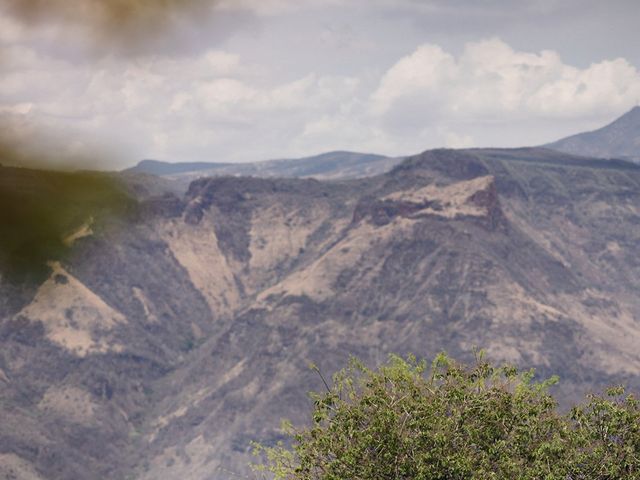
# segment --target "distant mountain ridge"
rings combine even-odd
[[[315,178],[321,180],[347,180],[377,175],[387,172],[400,163],[404,157],[390,157],[382,155],[345,151],[333,151],[316,155],[294,159],[281,159],[242,163],[218,162],[169,162],[150,159],[143,160],[133,167],[123,170],[123,174],[150,174],[172,180],[179,190],[186,191],[190,182],[202,177],[233,176],[250,176],[264,178]],[[636,106],[608,125],[593,131],[579,133],[541,146],[554,151],[595,159],[621,160],[640,163],[640,106]]]
[[[629,160],[635,162],[640,162],[640,106],[636,106],[613,122],[599,129],[570,136],[543,146],[554,150],[577,155],[601,158],[613,158]]]
[[[384,173],[400,162],[402,158],[395,158],[382,155],[343,151],[334,151],[297,159],[282,159],[243,163],[191,162],[187,163],[174,163],[155,160],[143,160],[133,167],[126,170],[122,173],[147,173],[182,181],[187,187],[189,182],[203,176],[252,176],[266,178],[271,177],[333,179],[352,179]]]
[[[161,176],[171,175],[189,172],[193,172],[203,170],[209,170],[226,167],[233,164],[224,163],[206,162],[195,162],[175,163],[162,161],[151,159],[144,159],[134,166],[125,170],[125,172],[146,173]]]

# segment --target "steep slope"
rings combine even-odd
[[[282,438],[278,427],[281,417],[301,423],[310,406],[304,391],[323,388],[320,379],[306,367],[313,360],[327,375],[344,364],[352,353],[373,364],[383,360],[389,351],[430,356],[443,349],[467,359],[474,345],[486,347],[493,358],[535,367],[544,376],[558,373],[563,377],[559,393],[565,400],[608,383],[621,381],[640,388],[640,356],[635,348],[640,338],[640,304],[633,293],[640,283],[640,265],[634,253],[640,239],[640,169],[631,165],[592,161],[534,150],[433,151],[411,158],[388,175],[370,181],[349,207],[350,215],[314,255],[293,264],[290,273],[258,293],[227,328],[204,344],[192,361],[160,383],[161,400],[155,412],[162,422],[149,424],[144,433],[150,441],[147,465],[139,470],[141,478],[222,478],[245,471],[251,439],[272,443]]]
[[[610,124],[591,132],[579,133],[544,146],[548,148],[562,152],[590,157],[605,158],[618,158],[640,162],[640,106],[637,106]]]
[[[5,276],[0,277],[1,312],[0,333],[0,453],[8,475],[39,475],[43,478],[129,478],[133,465],[139,462],[146,439],[140,435],[156,398],[156,382],[189,360],[190,351],[228,326],[237,310],[253,292],[275,282],[302,254],[302,245],[315,247],[326,241],[335,228],[323,219],[338,219],[342,213],[344,193],[315,181],[240,179],[244,189],[238,189],[234,179],[196,181],[184,202],[170,193],[150,198],[146,187],[142,189],[142,200],[133,217],[113,217],[98,230],[77,235],[70,255],[51,265],[43,283],[18,283]],[[282,210],[294,207],[280,223],[271,222]],[[24,174],[20,169],[11,169],[3,179]]]
[[[25,235],[45,253],[56,253],[58,262],[49,262],[49,267],[32,262],[16,275],[4,265],[0,279],[0,451],[3,459],[0,471],[18,478],[123,478],[132,465],[128,456],[140,422],[148,405],[148,398],[153,381],[175,368],[198,340],[212,332],[212,314],[202,295],[191,283],[187,274],[149,227],[145,227],[145,217],[171,210],[157,206],[172,202],[160,199],[154,202],[154,209],[139,208],[90,221],[105,205],[102,201],[95,204],[81,202],[95,197],[90,187],[104,183],[86,183],[86,174],[44,172],[15,168],[1,168],[0,175],[10,202],[1,207],[36,213],[53,209],[57,223],[43,230],[36,222],[41,216],[33,215],[3,224],[6,233]],[[71,251],[61,255],[47,245],[69,244]],[[3,247],[1,252],[11,260],[12,251]],[[127,185],[120,185],[114,191],[127,190]],[[67,231],[74,224],[77,230]]]
[[[564,400],[609,383],[624,382],[639,389],[640,288],[640,168],[627,162],[580,158],[543,149],[434,151],[408,158],[389,173],[370,178],[326,183],[312,179],[206,178],[193,181],[183,199],[138,185],[140,205],[134,218],[116,218],[98,232],[76,238],[72,255],[51,266],[47,279],[38,285],[15,284],[0,276],[1,317],[0,334],[0,472],[17,472],[25,478],[225,479],[246,472],[251,440],[273,443],[281,438],[280,418],[303,422],[310,405],[306,391],[322,388],[322,382],[306,365],[314,361],[328,377],[353,354],[374,365],[392,352],[430,356],[443,349],[467,359],[474,345],[487,348],[492,359],[537,367],[541,375],[561,374],[560,394]]]

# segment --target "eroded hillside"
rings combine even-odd
[[[605,384],[622,381],[640,388],[640,356],[635,347],[640,339],[640,303],[635,294],[640,284],[640,168],[630,164],[581,159],[540,149],[509,150],[429,151],[408,159],[388,174],[366,179],[328,183],[314,180],[237,178],[200,179],[192,183],[184,199],[171,194],[144,199],[136,218],[116,221],[111,229],[76,239],[72,256],[53,266],[48,280],[37,286],[19,286],[2,279],[3,317],[1,330],[0,383],[1,390],[0,453],[19,478],[61,478],[222,479],[246,471],[251,440],[278,441],[280,418],[302,422],[309,407],[308,390],[323,388],[320,380],[306,365],[314,361],[328,376],[354,354],[375,365],[392,352],[430,356],[443,349],[464,359],[474,346],[485,347],[495,360],[537,367],[541,375],[560,374],[560,395],[569,398]]]

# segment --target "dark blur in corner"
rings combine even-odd
[[[84,165],[109,167],[110,153],[97,149],[88,163],[65,150],[65,140],[53,132],[21,126],[12,115],[4,113],[0,120],[0,279],[9,277],[13,281],[41,281],[49,270],[48,263],[62,259],[70,250],[74,242],[103,228],[108,220],[134,212],[136,203],[114,175],[76,170]],[[174,36],[198,23],[207,20],[215,3],[211,0],[0,0],[0,14],[10,15],[32,30],[54,24],[70,29],[89,56],[112,55],[124,56],[147,52],[174,40]],[[2,69],[2,52],[0,52],[0,73]]]

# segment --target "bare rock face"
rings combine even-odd
[[[395,218],[417,219],[432,216],[451,219],[464,218],[470,219],[475,218],[483,219],[485,224],[494,229],[503,217],[493,176],[484,176],[472,180],[459,182],[452,185],[435,185],[431,184],[421,188],[404,190],[387,195],[379,199],[366,198],[360,201],[354,212],[353,221],[356,223],[367,217],[372,224],[378,226],[388,225]]]
[[[558,393],[565,401],[610,383],[627,383],[633,389],[640,388],[640,301],[636,295],[640,285],[640,168],[628,163],[578,158],[541,149],[486,150],[435,150],[411,157],[386,174],[364,179],[325,183],[315,180],[231,177],[194,180],[183,199],[143,186],[139,214],[77,237],[70,257],[51,265],[48,277],[36,284],[15,284],[0,276],[0,474],[37,479],[225,479],[247,471],[251,440],[273,443],[283,438],[279,428],[281,417],[304,423],[311,403],[305,392],[322,388],[320,380],[306,366],[312,360],[328,376],[355,354],[373,366],[392,352],[429,357],[444,349],[465,361],[474,346],[485,347],[492,359],[537,368],[540,376],[561,375]]]

